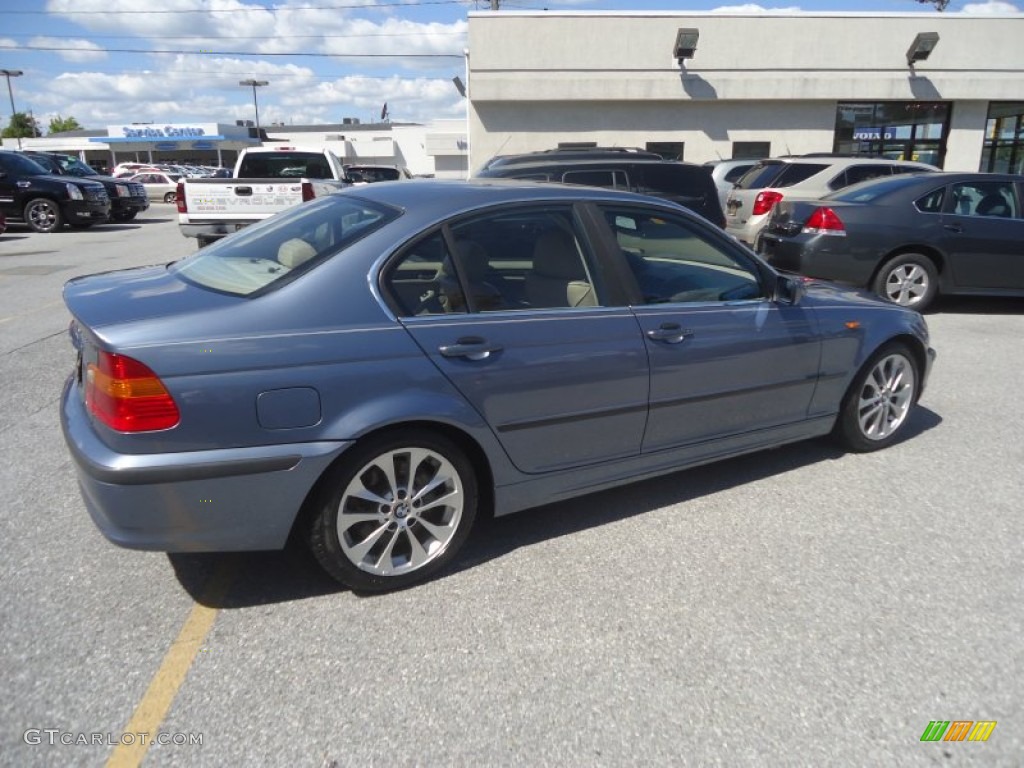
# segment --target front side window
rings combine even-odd
[[[291,209],[221,240],[172,265],[171,271],[192,284],[233,295],[250,296],[290,280],[342,251],[353,243],[398,217],[399,210],[365,201],[354,195],[337,195],[322,198]]]
[[[766,296],[755,265],[711,238],[685,220],[668,217],[661,213],[603,205],[605,220],[611,228],[639,286],[646,304],[678,302],[714,302],[758,299]]]

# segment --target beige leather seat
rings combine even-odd
[[[581,256],[571,235],[561,230],[554,230],[543,234],[535,243],[532,270],[525,275],[525,297],[532,308],[543,308],[597,306],[597,301],[593,288],[587,278]]]

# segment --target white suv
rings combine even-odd
[[[767,159],[759,162],[738,180],[728,196],[726,204],[726,231],[741,241],[753,247],[773,208],[782,199],[815,200],[826,194],[862,181],[891,174],[939,171],[936,167],[922,163],[893,160],[875,157],[860,157],[856,158],[821,155],[809,155],[801,157]]]

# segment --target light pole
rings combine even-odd
[[[256,121],[256,126],[257,140],[260,136],[260,127],[258,107],[256,92],[256,88],[269,85],[269,82],[264,80],[248,79],[239,81],[239,86],[250,86],[252,87]]]
[[[13,124],[14,115],[16,111],[14,103],[12,87],[10,81],[12,77],[17,77],[23,75],[23,71],[17,70],[0,69],[0,73],[6,77],[11,107],[11,124]],[[22,147],[20,134],[17,137],[19,151]]]

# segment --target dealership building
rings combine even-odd
[[[814,13],[550,12],[470,12],[467,55],[456,86],[467,94],[465,118],[420,124],[362,123],[352,118],[333,125],[262,126],[268,142],[327,147],[348,163],[394,164],[420,175],[463,177],[494,155],[581,144],[646,148],[670,158],[692,161],[829,152],[887,156],[929,162],[949,170],[1024,171],[1024,15]],[[168,162],[174,160],[231,166],[240,149],[260,143],[252,126],[223,124],[125,124],[22,141],[24,148],[77,153],[92,163],[109,167],[119,161]]]
[[[471,167],[476,169],[491,156],[582,143],[649,148],[670,157],[691,161],[827,152],[878,154],[933,163],[949,170],[1024,171],[1024,15],[989,16],[929,13],[872,14],[846,13],[519,12],[469,14],[468,90]]]

